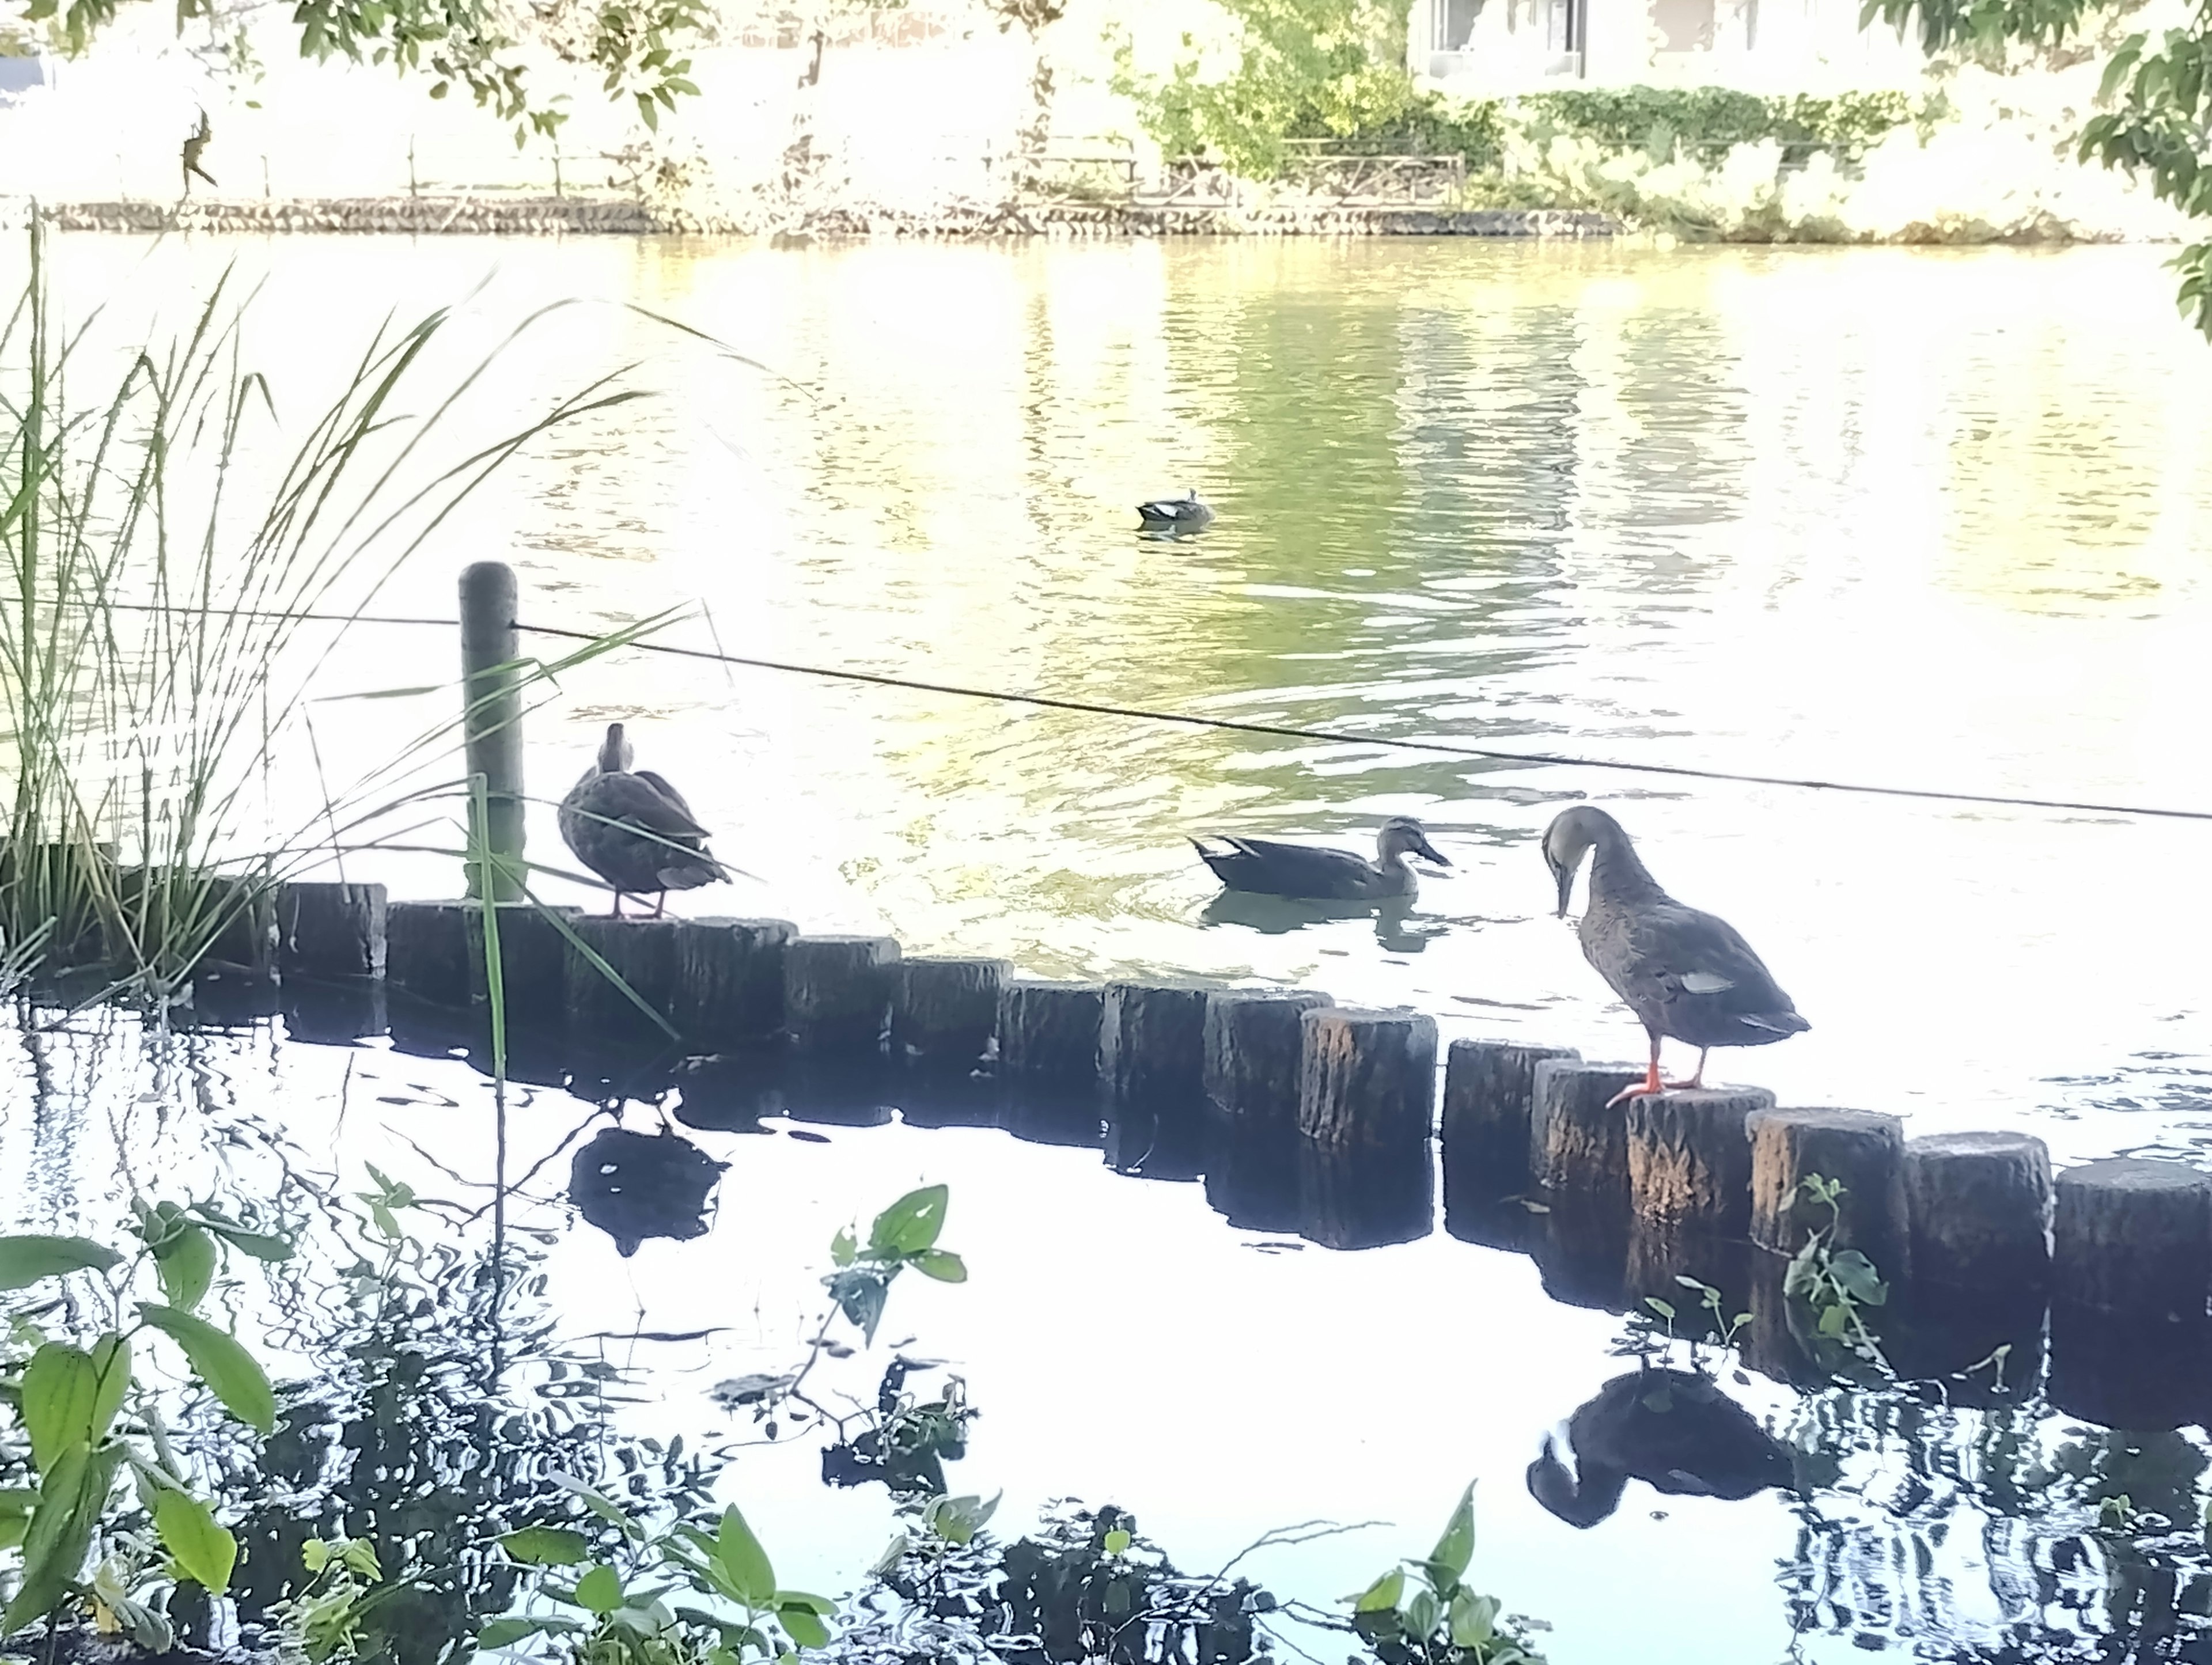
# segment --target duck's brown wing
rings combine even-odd
[[[696,823],[687,800],[665,778],[653,770],[634,771],[634,778],[650,786],[659,793],[696,828],[701,836],[706,836],[706,829]]]
[[[1756,1045],[1809,1029],[1754,951],[1729,924],[1711,915],[1668,901],[1638,907],[1627,914],[1625,929],[1613,938],[1622,947],[1618,970],[1599,966],[1631,1006],[1673,1038],[1699,1047]]]
[[[620,821],[673,842],[686,843],[702,839],[708,835],[690,813],[688,806],[659,776],[647,773],[624,773],[602,775],[589,792],[585,808],[610,820]]]
[[[1202,859],[1229,889],[1297,898],[1334,900],[1357,900],[1371,893],[1375,874],[1367,863],[1351,852],[1252,838],[1222,836],[1218,842],[1229,847],[1225,854],[1198,846]]]

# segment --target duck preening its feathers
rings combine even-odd
[[[729,872],[704,850],[708,831],[697,823],[683,796],[657,772],[632,770],[634,751],[620,722],[610,725],[596,761],[560,803],[557,818],[562,840],[579,860],[615,890],[611,913],[619,916],[624,895],[655,896],[660,913],[667,892],[726,880]]]

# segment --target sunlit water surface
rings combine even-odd
[[[760,250],[669,244],[288,240],[270,244],[58,242],[71,307],[112,295],[115,342],[235,263],[264,287],[246,335],[295,424],[388,308],[404,319],[467,295],[436,362],[457,368],[547,301],[629,301],[714,335],[766,373],[613,304],[562,311],[501,362],[470,431],[488,434],[619,364],[661,396],[588,420],[526,453],[384,594],[393,611],[445,614],[463,561],[513,561],[530,620],[593,630],[696,602],[667,640],[753,656],[1351,733],[1814,779],[2210,810],[2198,686],[2212,547],[2212,352],[2179,325],[2154,253],[1694,251],[1384,243]],[[617,717],[752,878],[685,901],[1072,975],[1168,970],[1292,982],[1434,1012],[1444,1030],[1633,1055],[1641,1038],[1556,921],[1535,836],[1565,798],[1607,801],[1670,889],[1741,927],[1814,1023],[1809,1035],[1716,1066],[1795,1100],[1899,1111],[1911,1127],[2032,1127],[2066,1160],[2126,1150],[2193,1156],[2209,1132],[2200,822],[1935,803],[1253,738],[623,653],[571,671],[529,726],[533,788],[556,796]],[[899,1285],[890,1330],[964,1372],[985,1414],[958,1481],[1024,1518],[1054,1495],[1125,1503],[1186,1567],[1218,1565],[1269,1527],[1318,1516],[1394,1524],[1267,1560],[1270,1583],[1325,1602],[1427,1543],[1466,1478],[1480,1475],[1478,1582],[1552,1622],[1558,1661],[1826,1658],[1885,1647],[1948,1657],[2119,1621],[2034,1534],[1990,1524],[1971,1483],[1888,1498],[1901,1457],[1868,1435],[1820,1511],[1876,1522],[1844,1565],[1869,1588],[1806,1617],[1789,1601],[1807,1507],[1775,1493],[1734,1504],[1643,1493],[1586,1535],[1540,1510],[1520,1482],[1540,1434],[1617,1370],[1618,1319],[1547,1301],[1529,1262],[1445,1237],[1345,1254],[1231,1229],[1194,1185],[1127,1179],[1088,1150],[894,1124],[804,1139],[693,1134],[732,1166],[710,1235],[621,1257],[593,1231],[557,1235],[544,1268],[564,1333],[715,1332],[694,1343],[593,1342],[641,1372],[624,1425],[702,1431],[713,1380],[789,1364],[817,1291],[802,1268],[838,1225],[921,1180],[949,1182],[967,1286]],[[493,1176],[487,1092],[459,1063],[252,1042],[202,1042],[203,1097],[352,1185],[364,1159],[460,1197]],[[1184,835],[1212,828],[1362,843],[1397,812],[1419,815],[1453,862],[1406,921],[1218,921]],[[9,1158],[37,1179],[27,1219],[112,1212],[110,1136],[183,1174],[257,1163],[145,1108],[80,1057],[81,1085],[9,1110]],[[815,1583],[848,1582],[888,1527],[879,1492],[828,1492],[799,1449],[746,1455],[730,1483]],[[362,629],[319,673],[330,693],[435,684],[453,672],[448,632]],[[320,707],[324,757],[367,759],[452,700]],[[1133,503],[1189,484],[1218,506],[1218,524],[1188,541],[1138,538]],[[516,1107],[510,1176],[554,1149],[588,1109],[553,1091]],[[1779,1428],[1838,1413],[1756,1378],[1736,1390]],[[421,895],[454,883],[433,857],[356,866]],[[563,1155],[516,1206],[557,1229]],[[295,822],[317,792],[307,772],[279,778],[270,825]],[[549,809],[532,817],[532,854],[558,851]]]

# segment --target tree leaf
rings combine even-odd
[[[269,1234],[255,1232],[226,1222],[210,1221],[208,1228],[236,1249],[254,1258],[268,1262],[280,1262],[290,1259],[295,1252],[293,1245],[284,1238]]]
[[[1402,1568],[1394,1568],[1379,1577],[1364,1592],[1352,1600],[1356,1613],[1369,1613],[1395,1610],[1402,1596],[1405,1584],[1405,1574]]]
[[[831,1254],[834,1265],[841,1268],[850,1266],[857,1256],[857,1239],[850,1227],[841,1228],[833,1239],[831,1246]]]
[[[1479,1649],[1492,1640],[1499,1604],[1495,1597],[1477,1595],[1462,1587],[1452,1598],[1449,1616],[1451,1643],[1457,1648],[1470,1650]]]
[[[261,1367],[231,1334],[190,1314],[157,1303],[141,1303],[137,1310],[143,1321],[172,1337],[183,1350],[196,1375],[232,1414],[264,1434],[273,1431],[276,1415],[273,1392]]]
[[[825,1280],[831,1294],[846,1318],[862,1331],[865,1341],[871,1344],[886,1302],[887,1288],[883,1273],[872,1268],[855,1267],[836,1273]]]
[[[818,1649],[826,1646],[830,1639],[830,1632],[821,1617],[805,1606],[779,1607],[777,1617],[786,1632],[801,1647]]]
[[[1448,1575],[1439,1584],[1439,1595],[1449,1595],[1469,1565],[1476,1538],[1472,1504],[1474,1483],[1469,1483],[1430,1558],[1431,1564]]]
[[[131,1376],[128,1343],[112,1332],[98,1339],[90,1353],[64,1343],[46,1343],[34,1352],[21,1377],[21,1407],[36,1464],[43,1474],[73,1444],[98,1445],[112,1424]]]
[[[122,1456],[114,1448],[96,1452],[80,1443],[64,1452],[46,1480],[23,1545],[21,1581],[0,1623],[0,1632],[11,1634],[51,1612],[78,1577]]]
[[[643,1537],[643,1532],[623,1506],[575,1476],[560,1471],[549,1471],[547,1478],[580,1499],[595,1513],[620,1528],[627,1537],[635,1540]]]
[[[237,1559],[238,1547],[234,1536],[216,1521],[207,1504],[181,1490],[168,1488],[161,1492],[155,1509],[155,1524],[162,1543],[180,1570],[211,1595],[221,1595],[226,1589]]]
[[[769,1556],[734,1504],[725,1509],[711,1552],[714,1563],[726,1577],[738,1599],[751,1608],[769,1607],[777,1589]]]
[[[964,1262],[958,1255],[950,1251],[931,1249],[923,1251],[915,1256],[913,1263],[918,1270],[932,1279],[949,1283],[961,1283],[966,1280],[968,1273]]]
[[[623,1590],[620,1578],[611,1566],[600,1564],[594,1565],[578,1580],[574,1591],[575,1603],[598,1616],[604,1617],[613,1613],[623,1602]]]
[[[871,1229],[870,1247],[876,1253],[914,1255],[933,1246],[941,1230],[949,1197],[949,1188],[941,1184],[916,1189],[896,1200],[877,1217]]]
[[[499,1541],[509,1558],[525,1565],[550,1566],[579,1565],[591,1559],[590,1547],[581,1534],[566,1528],[546,1526],[531,1526],[504,1534]]]
[[[481,1651],[497,1651],[538,1635],[570,1633],[584,1628],[575,1620],[554,1616],[500,1619],[487,1625],[477,1633],[477,1646]]]
[[[21,1289],[47,1278],[82,1270],[110,1270],[120,1262],[122,1256],[108,1248],[83,1237],[66,1236],[19,1235],[0,1237],[0,1291]]]
[[[188,1313],[195,1309],[210,1287],[219,1261],[214,1240],[207,1230],[184,1221],[154,1246],[156,1270],[164,1292],[171,1304]]]

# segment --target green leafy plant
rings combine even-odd
[[[1881,1365],[1887,1363],[1866,1320],[1866,1310],[1886,1304],[1888,1289],[1869,1259],[1856,1249],[1835,1249],[1832,1241],[1841,1217],[1841,1203],[1848,1188],[1841,1182],[1812,1172],[1802,1177],[1797,1198],[1802,1207],[1826,1210],[1826,1222],[1808,1231],[1806,1242],[1792,1259],[1784,1274],[1784,1296],[1802,1303],[1814,1316],[1814,1331],[1821,1340],[1844,1344],[1868,1364]]]
[[[1723,1348],[1733,1346],[1741,1330],[1752,1321],[1749,1312],[1728,1316],[1724,1298],[1718,1289],[1686,1274],[1677,1274],[1674,1282],[1698,1297],[1696,1310],[1704,1315],[1710,1329],[1707,1338]],[[1680,1311],[1674,1303],[1659,1296],[1646,1296],[1642,1302],[1646,1310],[1663,1322],[1668,1340],[1674,1340]]]
[[[383,1571],[373,1546],[359,1540],[311,1538],[302,1546],[301,1561],[308,1582],[273,1607],[272,1615],[312,1665],[356,1658],[362,1651],[368,1616],[385,1583]]]
[[[1472,1482],[1464,1492],[1442,1536],[1426,1559],[1407,1561],[1379,1576],[1364,1591],[1350,1598],[1352,1626],[1387,1665],[1541,1665],[1540,1658],[1502,1617],[1498,1599],[1477,1593],[1463,1582],[1475,1545]]]
[[[85,1604],[104,1628],[122,1629],[142,1646],[164,1650],[173,1639],[144,1578],[196,1583],[213,1595],[228,1589],[239,1549],[169,1440],[152,1389],[137,1374],[137,1352],[155,1334],[176,1345],[191,1374],[233,1418],[266,1436],[276,1426],[276,1399],[262,1368],[232,1334],[199,1313],[226,1254],[233,1249],[260,1261],[283,1261],[292,1253],[285,1239],[242,1224],[209,1204],[135,1203],[136,1251],[129,1256],[86,1237],[51,1235],[0,1236],[0,1290],[35,1290],[50,1297],[11,1316],[10,1340],[28,1353],[8,1361],[0,1388],[27,1443],[36,1486],[8,1492],[0,1511],[0,1543],[20,1556],[20,1580],[0,1621],[7,1633]],[[165,1561],[155,1570],[126,1542],[86,1577],[84,1564],[101,1534],[118,1532],[116,1483],[126,1474]],[[48,1334],[43,1327],[57,1312],[71,1317],[75,1334]],[[165,1300],[140,1299],[142,1276],[149,1267]]]
[[[1853,155],[1916,118],[1916,105],[1905,94],[1892,91],[1848,93],[1826,97],[1762,95],[1718,87],[1680,88],[1634,86],[1615,88],[1580,88],[1535,94],[1519,102],[1540,136],[1546,127],[1588,137],[1611,145],[1641,148],[1663,158],[1678,148],[1704,151],[1770,140],[1782,143],[1785,160],[1800,161],[1815,149],[1832,149]]]
[[[964,1282],[967,1267],[957,1255],[936,1248],[948,1201],[948,1188],[939,1184],[908,1193],[876,1217],[864,1244],[849,1227],[838,1234],[831,1247],[835,1271],[823,1279],[840,1310],[872,1343],[892,1279],[908,1267],[941,1282]]]

